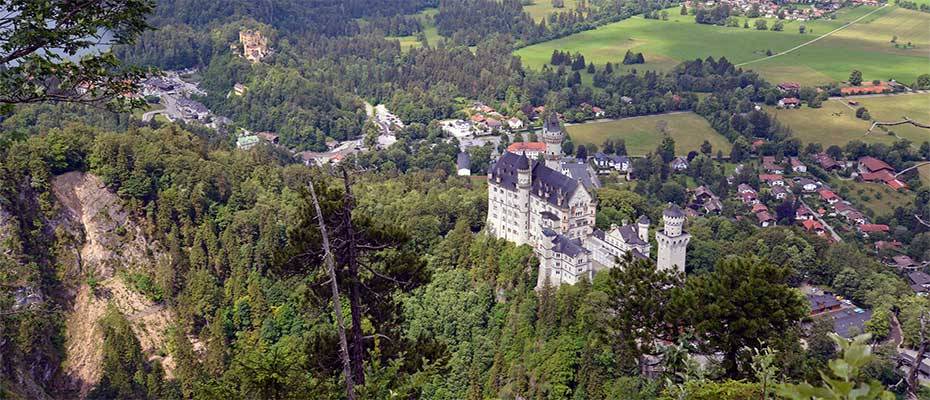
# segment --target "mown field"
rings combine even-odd
[[[527,12],[537,21],[541,20],[554,12],[560,12],[574,10],[579,0],[564,0],[564,8],[556,8],[552,6],[552,0],[535,0],[530,4],[524,4],[523,9]]]
[[[655,115],[629,118],[605,122],[596,122],[567,126],[567,131],[575,145],[584,144],[594,144],[600,148],[607,138],[624,140],[629,154],[639,156],[654,151],[661,141],[663,136],[659,129],[659,121],[665,121],[668,134],[676,141],[676,152],[681,155],[685,155],[690,151],[699,149],[704,140],[708,140],[712,144],[714,154],[719,150],[723,150],[725,156],[729,154],[731,146],[729,142],[709,125],[705,119],[693,113],[677,113],[675,114]]]
[[[824,103],[822,108],[816,109],[805,107],[793,110],[779,110],[772,107],[766,107],[766,111],[775,116],[781,122],[791,127],[795,135],[805,143],[816,142],[825,146],[834,145],[845,146],[850,140],[861,140],[868,143],[892,143],[897,139],[877,127],[870,135],[865,135],[872,123],[855,117],[855,107],[846,105],[847,100],[831,100]],[[863,97],[851,99],[868,109],[873,120],[884,121],[899,121],[905,116],[920,121],[930,121],[930,93],[909,95]],[[917,144],[930,139],[930,131],[909,125],[902,125],[888,128],[902,138],[906,138]]]
[[[683,60],[713,56],[724,56],[734,63],[751,62],[765,57],[768,50],[777,53],[802,44],[876,10],[875,6],[841,9],[836,19],[803,22],[809,33],[799,34],[799,21],[785,21],[784,31],[778,32],[695,24],[693,16],[681,16],[677,8],[669,9],[669,21],[647,20],[639,16],[559,39],[519,49],[516,53],[530,67],[538,68],[547,63],[554,49],[584,53],[586,60],[601,64],[620,61],[627,50],[644,53],[646,64],[633,67],[640,69],[668,70]],[[786,55],[750,64],[746,68],[757,70],[772,81],[790,80],[808,84],[817,84],[846,79],[852,69],[861,69],[866,79],[887,79],[893,77],[903,82],[912,82],[918,74],[930,72],[930,38],[925,28],[930,21],[930,14],[888,6],[843,30]],[[909,41],[916,47],[896,50],[890,40],[898,35],[898,43],[903,45]],[[769,27],[775,22],[768,19]]]

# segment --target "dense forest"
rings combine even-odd
[[[4,366],[42,366],[29,379],[46,386],[59,375],[62,318],[45,315],[67,300],[54,296],[65,288],[89,283],[87,273],[57,272],[71,243],[56,230],[61,200],[50,189],[54,176],[75,170],[91,172],[119,197],[144,235],[158,243],[151,251],[168,253],[170,262],[156,267],[122,266],[153,287],[136,285],[178,315],[167,334],[168,352],[174,360],[170,380],[160,364],[143,353],[126,316],[111,308],[104,314],[102,378],[89,394],[91,398],[342,398],[336,329],[329,309],[319,230],[306,185],[315,184],[327,223],[337,239],[353,226],[355,241],[337,241],[337,246],[358,245],[355,258],[336,257],[342,286],[349,288],[348,340],[360,363],[354,371],[361,398],[488,398],[677,398],[676,391],[761,393],[750,348],[772,348],[779,381],[816,380],[835,354],[825,329],[815,330],[808,348],[799,347],[797,321],[807,314],[801,298],[791,287],[802,280],[829,285],[860,304],[878,307],[908,299],[909,287],[854,245],[832,245],[792,228],[764,229],[723,217],[696,220],[689,228],[695,239],[689,251],[688,278],[657,272],[649,262],[627,262],[626,268],[600,273],[592,283],[534,292],[537,261],[529,247],[517,247],[481,234],[486,206],[485,184],[448,175],[453,159],[441,158],[435,166],[400,173],[397,169],[355,174],[346,187],[342,178],[285,161],[270,146],[240,153],[176,127],[132,127],[117,133],[81,126],[53,129],[3,147],[3,225],[6,230],[3,283],[48,294],[43,306],[2,316]],[[657,219],[667,199],[652,194],[649,183],[629,189],[607,188],[597,191],[602,225],[645,214]],[[673,344],[688,337],[702,338],[700,348],[670,347],[663,349],[666,381],[647,378],[643,362],[660,350],[641,345],[653,337]],[[670,352],[724,353],[720,367],[702,380],[694,380],[692,366],[676,363]],[[868,366],[866,376],[888,383],[896,379],[890,359],[881,356]],[[677,181],[657,170],[658,194]],[[732,331],[723,321],[745,320],[746,331]],[[16,298],[4,290],[0,304],[7,308]],[[676,287],[669,292],[649,287]],[[701,177],[710,185],[713,174]],[[662,147],[651,157],[662,158]]]

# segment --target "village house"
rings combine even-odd
[[[271,144],[277,145],[279,142],[279,136],[271,132],[263,131],[265,132],[259,132],[255,135],[260,139],[265,141]]]
[[[807,166],[803,163],[800,161],[798,157],[790,157],[789,162],[791,166],[793,172],[798,173],[806,173],[807,171]]]
[[[807,221],[815,219],[814,212],[807,206],[803,204],[797,208],[795,216],[795,220],[800,221]]]
[[[785,184],[783,176],[778,174],[760,174],[759,177],[760,181],[765,182],[771,187],[780,186],[785,186]]]
[[[792,97],[784,98],[778,101],[778,107],[790,109],[800,107],[801,102],[798,98]]]
[[[821,199],[829,204],[835,204],[841,200],[840,197],[830,190],[825,188],[821,188],[818,192]]]
[[[776,186],[771,189],[771,192],[775,199],[780,200],[784,200],[788,198],[790,194],[790,193],[785,187],[781,186]]]
[[[800,84],[795,82],[782,82],[777,85],[777,87],[781,93],[789,95],[796,95],[800,88]]]
[[[545,154],[546,148],[546,144],[543,142],[513,142],[507,148],[507,152],[515,154],[525,154],[529,159],[536,160],[541,154]]]
[[[908,255],[899,255],[892,257],[893,265],[902,270],[916,270],[923,266],[922,264],[915,261]]]
[[[908,279],[910,282],[910,286],[916,293],[926,295],[926,293],[930,292],[930,275],[924,272],[919,271],[907,273]]]
[[[821,168],[828,172],[830,172],[838,169],[842,169],[842,166],[834,159],[829,155],[823,152],[815,155],[814,156],[815,161],[817,161]]]
[[[802,191],[809,193],[815,192],[819,187],[818,183],[808,178],[800,178],[796,180],[796,184],[801,187]]]
[[[592,162],[599,171],[615,170],[623,173],[627,173],[631,171],[632,164],[628,156],[622,155],[609,155],[599,152],[594,155]]]
[[[831,293],[826,293],[824,294],[808,294],[807,296],[810,306],[811,311],[810,315],[814,316],[839,310],[842,308],[842,303]]]
[[[818,221],[812,219],[808,219],[803,221],[801,225],[807,232],[814,233],[818,235],[824,235],[825,233],[823,225]]]
[[[881,224],[861,224],[857,228],[861,234],[865,237],[875,234],[887,233],[891,230],[887,225]]]
[[[703,209],[705,214],[719,214],[723,209],[723,205],[718,196],[711,191],[710,189],[703,185],[692,190],[692,201],[688,209],[696,210]]]
[[[681,156],[678,156],[670,162],[670,167],[673,171],[678,172],[684,171],[689,168],[689,164],[686,158]]]
[[[774,217],[767,211],[762,211],[755,214],[758,221],[761,227],[768,227],[776,225],[776,221]]]
[[[762,156],[762,166],[764,170],[768,173],[773,174],[779,174],[779,175],[784,173],[784,169],[783,165],[777,162],[775,156]]]
[[[507,122],[508,127],[512,130],[518,130],[523,129],[524,125],[523,121],[518,118],[514,117],[511,118],[507,120]]]
[[[669,164],[670,168],[674,171],[683,171],[688,169],[690,165],[686,157],[678,156],[673,159]]]
[[[866,182],[879,183],[883,183],[895,190],[905,189],[907,186],[904,182],[896,178],[894,168],[883,161],[869,156],[859,158],[858,163],[859,179]]]

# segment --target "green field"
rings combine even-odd
[[[767,50],[777,53],[797,46],[874,11],[876,7],[859,7],[840,10],[835,20],[805,21],[809,33],[802,35],[798,33],[799,22],[787,21],[783,31],[778,32],[695,24],[693,16],[680,16],[677,9],[670,9],[669,21],[647,20],[639,16],[559,39],[523,48],[516,52],[528,66],[538,68],[548,62],[554,49],[584,53],[586,60],[601,64],[620,61],[627,50],[645,53],[646,65],[634,66],[639,69],[668,70],[683,60],[713,56],[724,56],[734,63],[754,61],[764,57]],[[890,6],[843,30],[789,54],[765,61],[750,64],[745,68],[757,70],[773,81],[790,80],[809,85],[847,79],[850,69],[861,69],[866,79],[885,79],[893,77],[903,82],[912,82],[918,74],[930,72],[930,36],[920,30],[930,22],[930,15]],[[897,49],[889,42],[895,34],[899,43],[912,42],[917,48]]]
[[[677,114],[654,115],[628,118],[606,122],[595,122],[568,126],[566,129],[574,144],[594,144],[600,148],[606,138],[624,140],[629,154],[639,156],[654,151],[661,141],[663,137],[658,128],[659,121],[667,121],[666,131],[676,142],[676,152],[683,156],[693,150],[698,150],[703,141],[707,140],[712,144],[714,154],[719,150],[723,150],[724,154],[729,155],[731,145],[723,136],[718,133],[701,117],[692,113],[675,113]]]
[[[923,166],[918,168],[919,173],[921,178],[921,180],[926,187],[930,187],[930,165],[925,165]]]
[[[573,10],[576,7],[578,0],[564,0],[564,8],[556,8],[552,6],[552,0],[535,0],[530,4],[525,4],[523,8],[528,13],[537,21],[541,20],[554,12],[561,12]]]
[[[835,178],[832,183],[833,187],[839,189],[841,193],[845,193],[845,197],[850,201],[859,206],[872,210],[876,217],[888,215],[893,215],[895,207],[912,204],[914,200],[914,191],[895,191],[883,184],[852,181],[841,181]]]
[[[805,143],[820,143],[825,146],[834,145],[844,146],[850,140],[861,140],[868,143],[892,143],[897,139],[877,127],[870,135],[865,135],[871,125],[870,121],[855,118],[855,108],[846,104],[846,100],[825,101],[822,108],[816,109],[805,107],[793,110],[780,110],[773,107],[766,107],[766,111],[777,118],[780,122],[792,128],[794,135]],[[904,116],[920,121],[930,121],[930,94],[862,97],[851,99],[858,102],[869,110],[873,120],[886,121],[899,121]],[[888,128],[899,136],[908,139],[917,144],[930,139],[930,131],[909,125],[902,125]]]

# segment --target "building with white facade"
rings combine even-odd
[[[656,233],[656,239],[658,243],[657,268],[662,269],[675,269],[682,273],[685,272],[686,248],[692,236],[684,231],[683,227],[685,219],[685,213],[676,205],[673,204],[663,212],[664,229]]]
[[[539,260],[538,289],[548,285],[573,284],[583,279],[591,280],[598,270],[615,267],[617,259],[629,256],[647,260],[651,251],[648,236],[650,221],[644,215],[636,223],[613,227],[606,232],[595,229],[596,199],[581,181],[565,175],[559,170],[559,160],[552,155],[560,157],[560,140],[556,149],[546,146],[545,163],[532,160],[525,155],[506,152],[490,166],[488,176],[489,196],[487,230],[490,235],[519,244],[532,246]],[[683,271],[685,249],[689,236],[681,231],[685,214],[676,206],[666,211],[664,231],[657,233],[660,254],[666,254],[669,261],[659,265],[669,269],[674,264]],[[559,135],[548,122],[544,131],[546,144],[555,146],[555,137]],[[680,220],[668,217],[670,212],[681,216]],[[548,166],[554,158],[555,168]],[[675,239],[662,241],[662,236]]]

